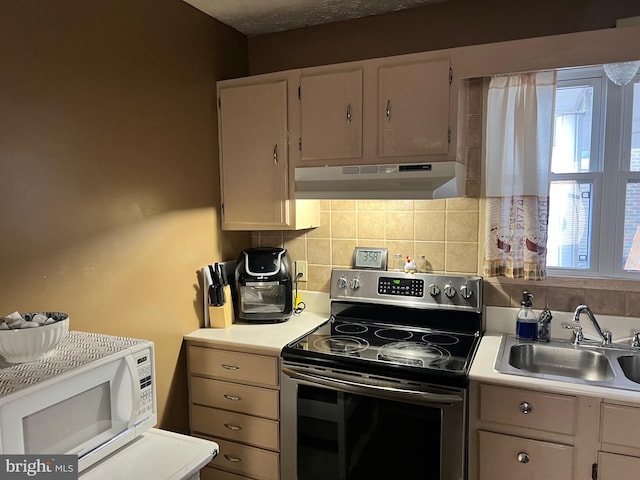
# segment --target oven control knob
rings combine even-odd
[[[448,285],[445,285],[444,290],[445,295],[449,298],[451,298],[455,296],[456,292],[455,288],[450,284],[446,284]]]
[[[466,285],[462,285],[460,289],[460,294],[464,299],[468,299],[473,295],[473,291],[472,290],[469,286],[465,284]]]
[[[346,288],[348,283],[347,280],[345,276],[343,276],[339,278],[337,282],[338,288],[342,288],[340,289]]]
[[[351,289],[356,290],[358,290],[360,287],[360,280],[356,278],[355,278],[351,280],[350,285]]]
[[[430,284],[428,287],[428,291],[431,296],[434,297],[438,296],[441,292],[440,287],[436,284]]]

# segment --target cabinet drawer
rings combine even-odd
[[[191,377],[190,384],[191,402],[212,407],[279,420],[279,391],[199,377]]]
[[[637,480],[640,469],[640,458],[628,456],[600,452],[598,455],[598,480]]]
[[[238,475],[221,470],[205,467],[200,472],[200,480],[249,480],[248,477]]]
[[[194,346],[190,346],[188,351],[189,359],[189,368],[191,373],[207,375],[233,381],[244,382],[273,386],[278,386],[279,382],[278,358],[274,357],[207,348]]]
[[[279,455],[273,452],[231,442],[215,438],[212,439],[219,444],[220,449],[220,453],[213,461],[208,464],[208,467],[217,468],[239,475],[246,476],[258,480],[279,480]]]
[[[629,407],[611,404],[602,404],[601,409],[601,442],[606,443],[635,448],[640,448],[640,429],[637,428],[640,423],[640,408]]]
[[[574,435],[576,426],[577,399],[571,396],[551,394],[491,385],[480,385],[479,404],[479,410],[480,420],[493,422],[561,434]]]
[[[220,437],[235,441],[246,443],[260,447],[275,450],[279,450],[279,422],[275,421],[207,407],[191,405],[191,427],[193,431],[216,437]]]
[[[483,431],[478,431],[479,454],[478,469],[478,480],[515,479],[540,480],[565,480],[573,478],[573,461],[574,447],[570,446],[533,440],[512,436]]]

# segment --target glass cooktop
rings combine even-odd
[[[319,359],[331,359],[335,362],[349,363],[353,361],[393,365],[399,368],[406,367],[445,371],[453,373],[465,374],[479,336],[473,333],[449,332],[417,327],[406,327],[379,323],[359,322],[339,320],[334,317],[302,338],[286,346],[282,353],[285,358],[288,352]]]

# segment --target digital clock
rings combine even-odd
[[[354,269],[362,269],[383,270],[387,270],[387,264],[388,252],[387,248],[379,248],[355,247],[353,257],[352,265]]]

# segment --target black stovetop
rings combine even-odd
[[[358,322],[341,320],[334,317],[302,338],[286,346],[283,355],[286,359],[288,353],[296,353],[311,357],[333,359],[337,362],[348,362],[352,359],[366,362],[385,363],[424,369],[465,373],[479,333],[451,332],[427,328],[410,327],[371,322]]]

